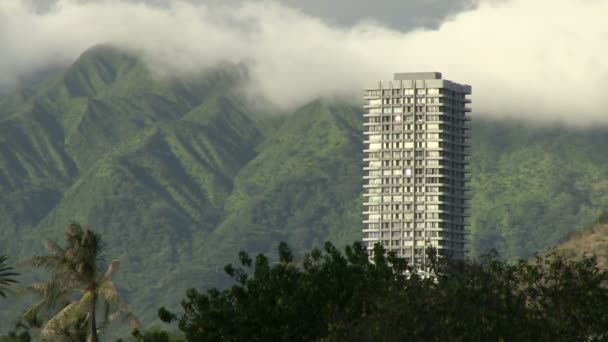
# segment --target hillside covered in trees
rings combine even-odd
[[[122,268],[115,280],[130,307],[146,320],[154,319],[157,307],[177,308],[179,299],[170,294],[185,293],[189,287],[206,288],[225,285],[230,279],[221,272],[224,264],[234,260],[237,251],[270,253],[279,241],[286,241],[297,255],[330,239],[340,248],[360,238],[361,220],[362,148],[361,108],[333,99],[319,99],[288,113],[280,113],[269,105],[252,107],[239,87],[247,77],[247,69],[240,65],[223,65],[186,79],[163,77],[150,72],[142,60],[111,47],[99,46],[86,51],[70,68],[49,79],[0,99],[0,251],[17,261],[42,253],[42,239],[61,239],[65,226],[75,220],[102,233],[108,254],[119,259]],[[608,127],[577,129],[557,125],[536,127],[527,123],[510,120],[484,119],[474,112],[472,133],[470,254],[476,256],[494,248],[506,259],[526,258],[557,245],[572,232],[591,223],[608,204]],[[16,313],[10,299],[0,313],[0,322],[12,322]]]

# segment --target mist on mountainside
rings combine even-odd
[[[478,117],[510,117],[545,123],[564,122],[579,126],[607,123],[607,100],[601,91],[608,76],[608,61],[604,60],[606,22],[602,14],[608,12],[608,2],[556,0],[548,7],[544,1],[514,0],[480,0],[476,6],[447,18],[436,29],[421,28],[405,32],[394,29],[377,20],[363,20],[350,26],[337,26],[280,2],[221,2],[199,3],[175,1],[160,5],[115,0],[91,1],[59,0],[49,9],[39,10],[23,1],[8,0],[0,3],[0,17],[5,29],[0,31],[3,53],[0,63],[0,89],[14,88],[26,76],[56,64],[69,65],[86,49],[95,44],[110,43],[140,53],[159,75],[183,75],[215,67],[219,62],[248,63],[251,76],[247,83],[252,98],[265,97],[284,110],[291,111],[323,95],[340,96],[357,106],[363,88],[370,82],[390,79],[394,72],[419,71],[442,71],[445,78],[473,85],[473,107]],[[563,17],[585,19],[574,22]]]

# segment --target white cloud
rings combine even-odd
[[[607,97],[603,93],[603,86],[608,79],[608,44],[608,21],[603,19],[608,10],[608,0],[482,0],[476,9],[457,15],[436,30],[422,30],[405,33],[390,29],[378,23],[366,22],[347,28],[328,25],[322,20],[276,3],[262,1],[222,6],[197,5],[176,1],[164,8],[112,0],[81,2],[59,0],[54,10],[43,14],[35,12],[18,0],[3,0],[0,5],[0,87],[16,83],[20,76],[51,64],[72,62],[83,50],[97,43],[111,42],[142,51],[154,67],[170,72],[187,72],[211,66],[222,60],[237,62],[244,60],[253,61],[254,86],[280,106],[293,107],[322,95],[343,94],[358,102],[363,87],[371,81],[391,79],[393,72],[418,71],[442,71],[445,78],[473,85],[473,115],[508,115],[533,119],[588,124],[595,122],[608,123]]]

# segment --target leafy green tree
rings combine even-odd
[[[493,253],[476,260],[435,259],[430,252],[430,274],[418,274],[392,253],[385,253],[380,245],[375,246],[373,263],[360,243],[346,247],[343,254],[328,242],[323,250],[314,250],[301,261],[294,261],[291,252],[285,244],[280,244],[278,262],[272,266],[265,256],[259,255],[253,260],[245,253],[239,254],[242,267],[238,268],[228,265],[225,270],[235,281],[234,285],[222,291],[211,289],[204,293],[190,289],[182,305],[184,312],[180,318],[165,309],[159,309],[159,317],[166,322],[177,320],[179,328],[189,341],[262,341],[273,340],[296,341],[396,341],[413,340],[436,341],[507,340],[599,340],[607,338],[608,316],[608,271],[599,270],[594,257],[585,257],[581,260],[569,260],[551,254],[534,262],[505,263]]]
[[[7,256],[3,255],[0,258],[0,297],[6,297],[7,287],[18,282],[13,277],[20,275],[14,272],[12,267],[8,266],[7,262],[8,258]]]
[[[28,261],[34,266],[44,268],[50,272],[50,279],[46,282],[40,282],[29,285],[25,290],[40,294],[42,299],[26,312],[25,317],[36,315],[45,310],[53,313],[51,318],[43,325],[40,335],[42,339],[84,340],[88,334],[88,341],[98,341],[97,315],[99,302],[103,303],[103,324],[99,327],[103,330],[115,318],[122,315],[134,326],[139,326],[139,322],[120,299],[117,288],[112,279],[120,264],[114,259],[103,273],[103,246],[100,236],[91,230],[83,230],[79,224],[73,223],[68,226],[66,234],[66,246],[62,247],[51,241],[46,241],[45,245],[50,254],[42,256],[37,256]]]

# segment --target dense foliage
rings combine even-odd
[[[430,341],[552,341],[559,340],[576,341],[608,338],[608,271],[597,269],[594,258],[584,258],[578,261],[569,260],[553,255],[530,262],[522,261],[513,265],[497,259],[493,254],[475,261],[434,260],[430,268],[433,275],[422,277],[411,271],[403,260],[390,255],[385,256],[381,246],[377,244],[373,262],[369,261],[367,254],[359,244],[346,247],[343,254],[328,242],[323,250],[314,250],[303,260],[295,261],[285,243],[279,246],[279,261],[272,266],[265,255],[258,255],[253,261],[245,252],[239,255],[243,269],[228,265],[225,270],[235,281],[234,285],[222,291],[213,288],[203,293],[191,289],[182,304],[184,313],[179,317],[162,308],[158,313],[164,321],[177,320],[188,341],[403,341],[407,340]]]
[[[226,285],[229,279],[218,270],[240,250],[256,253],[269,253],[279,241],[287,241],[297,255],[329,239],[341,247],[361,238],[362,143],[361,108],[332,99],[319,99],[283,116],[270,106],[250,103],[239,86],[247,82],[247,71],[242,65],[222,65],[185,79],[157,76],[138,58],[110,47],[100,46],[88,50],[69,68],[56,77],[0,99],[0,250],[18,261],[42,253],[41,238],[59,239],[66,223],[76,220],[101,229],[110,255],[118,257],[124,270],[116,276],[125,297],[144,318],[153,319],[157,302],[175,308],[179,302],[169,294],[184,291],[195,283],[201,288]],[[472,190],[470,252],[478,256],[493,247],[510,260],[530,256],[562,241],[570,232],[588,224],[608,205],[608,155],[601,149],[608,144],[608,128],[578,129],[559,127],[535,127],[510,120],[483,120],[474,115],[472,134],[471,181]],[[0,330],[13,321],[16,311],[13,298],[6,299],[0,313]]]
[[[66,232],[66,243],[63,248],[49,239],[45,243],[49,254],[31,258],[27,264],[49,271],[49,275],[47,281],[35,282],[23,288],[22,293],[34,293],[39,297],[36,303],[22,315],[24,321],[29,323],[30,327],[34,327],[33,321],[39,329],[36,338],[41,341],[80,341],[88,337],[88,341],[94,342],[98,340],[98,332],[106,330],[113,319],[121,318],[137,326],[140,324],[120,298],[117,287],[112,279],[118,269],[118,261],[114,260],[104,269],[103,251],[104,247],[98,234],[90,230],[84,230],[78,223],[71,223]],[[103,312],[102,317],[98,318],[98,311]],[[104,323],[98,325],[98,320]],[[99,311],[100,306],[104,309]]]
[[[608,130],[600,128],[535,127],[530,124],[510,121],[489,121],[477,119],[472,130],[473,155],[471,161],[471,187],[473,194],[471,205],[471,235],[469,248],[473,255],[478,255],[490,249],[498,250],[500,255],[510,259],[525,258],[559,244],[573,231],[586,227],[593,222],[608,205],[608,154],[604,153],[608,142]]]
[[[8,287],[13,284],[18,283],[14,276],[18,276],[19,274],[13,271],[13,267],[7,264],[8,257],[4,255],[0,255],[0,297],[6,297],[6,292]]]

